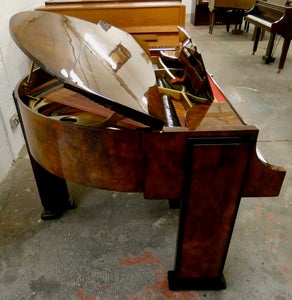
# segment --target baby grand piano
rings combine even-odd
[[[42,219],[57,219],[71,206],[66,180],[98,188],[126,192],[143,192],[146,199],[161,199],[180,200],[180,213],[175,270],[169,273],[169,286],[171,290],[194,289],[222,289],[226,287],[223,270],[235,220],[241,197],[278,196],[286,171],[281,167],[272,166],[259,157],[256,145],[258,133],[257,127],[245,124],[223,95],[212,79],[206,73],[202,58],[186,32],[181,28],[182,41],[181,47],[170,52],[164,50],[151,58],[136,42],[132,36],[104,22],[96,24],[54,13],[33,11],[16,14],[10,19],[10,32],[15,42],[40,68],[32,69],[28,77],[20,81],[13,93],[41,200],[44,208]]]

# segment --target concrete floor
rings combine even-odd
[[[260,61],[267,44],[267,36],[260,44],[256,55],[252,55],[251,31],[239,36],[226,32],[224,26],[215,26],[212,37],[208,33],[208,26],[195,27],[188,23],[187,28],[204,59],[206,67],[218,83],[232,104],[248,124],[256,124],[260,129],[258,146],[270,163],[285,166],[287,173],[280,196],[276,198],[243,198],[241,203],[224,271],[228,289],[220,291],[202,291],[174,292],[168,291],[166,270],[173,270],[178,219],[178,210],[169,210],[167,201],[145,201],[142,195],[99,190],[69,183],[69,188],[77,203],[77,209],[66,212],[61,219],[53,221],[40,221],[41,205],[25,148],[0,187],[0,300],[61,300],[65,299],[108,300],[118,300],[207,299],[226,299],[285,300],[292,299],[292,238],[291,234],[292,162],[292,50],[288,55],[285,67],[281,73],[277,75],[277,62],[267,66]],[[275,54],[278,59],[282,40]]]

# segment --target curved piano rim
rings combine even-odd
[[[49,172],[57,176],[77,183],[100,188],[112,190],[138,192],[143,190],[143,155],[142,136],[141,131],[124,129],[117,130],[78,125],[70,122],[62,122],[45,116],[33,110],[26,105],[22,99],[24,94],[23,85],[26,79],[19,82],[14,92],[23,126],[28,147],[31,154],[36,161]],[[49,76],[40,69],[36,72],[38,76],[33,76],[31,87],[37,84],[42,76]]]

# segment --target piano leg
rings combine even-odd
[[[182,202],[176,258],[175,270],[168,273],[170,290],[222,289],[226,288],[223,270],[235,220],[240,201],[241,193],[249,160],[254,144],[254,137],[243,137],[211,137],[209,138],[192,138],[188,139],[187,168],[186,177]]]
[[[33,157],[30,151],[25,131],[23,122],[18,103],[16,96],[15,96],[13,92],[13,96],[16,108],[20,121],[24,138],[29,156],[33,171],[41,201],[44,209],[40,217],[44,220],[55,219],[60,217],[65,210],[70,209],[74,207],[74,203],[73,199],[69,195],[67,185],[65,180],[52,174],[42,167]]]
[[[254,55],[257,49],[258,43],[260,38],[261,32],[261,28],[257,26],[256,25],[255,32],[254,40],[253,51],[253,55]]]
[[[228,10],[226,13],[226,31],[229,32],[230,30],[230,26],[232,18],[233,10]]]
[[[263,61],[264,60],[266,64],[268,64],[275,61],[275,58],[272,57],[272,53],[274,45],[274,43],[276,35],[275,33],[271,33],[267,48],[266,53],[263,57]]]
[[[283,43],[281,55],[278,67],[278,72],[279,74],[282,69],[283,69],[287,55],[289,48],[292,36],[288,37],[289,38],[284,37],[284,41]]]
[[[249,32],[249,22],[245,21],[244,28],[245,31],[248,32]]]
[[[44,209],[40,217],[44,220],[56,219],[60,217],[65,210],[66,210],[74,207],[73,201],[70,197],[68,192],[67,185],[65,180],[56,176],[52,174],[46,170],[34,160],[31,154],[30,159],[38,189],[41,201]]]
[[[215,22],[215,10],[213,10],[210,14],[210,20],[209,29],[209,33],[212,34]]]

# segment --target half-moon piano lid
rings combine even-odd
[[[45,71],[64,83],[64,87],[77,91],[92,100],[137,121],[160,130],[164,124],[163,118],[155,114],[153,107],[158,100],[158,95],[154,70],[150,58],[131,35],[102,21],[96,24],[72,17],[49,12],[29,11],[16,14],[10,20],[10,33],[14,41],[26,55]]]

